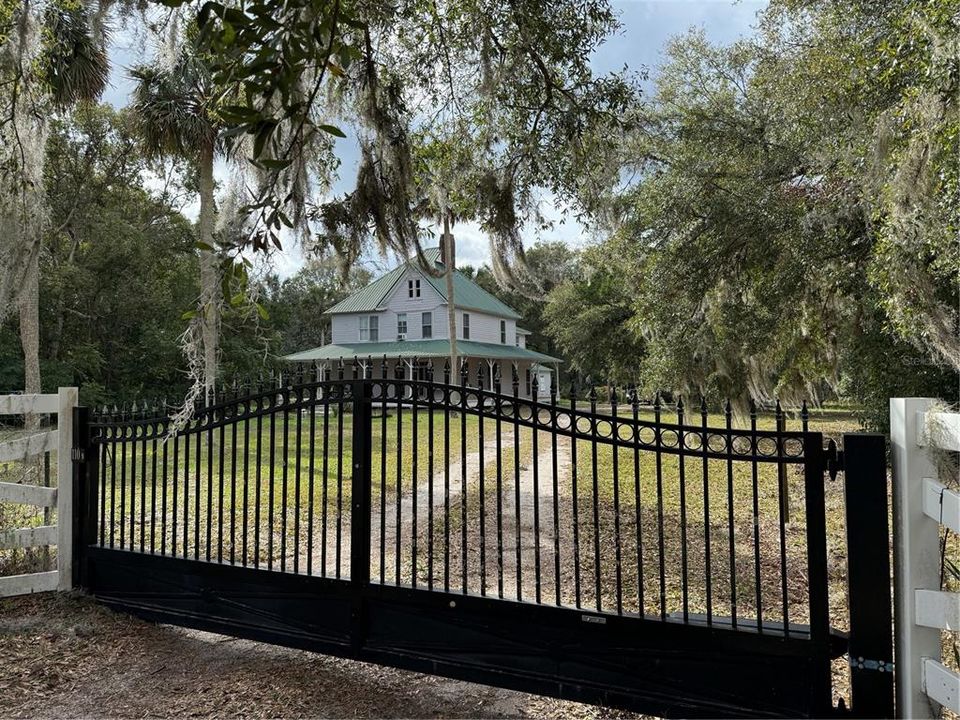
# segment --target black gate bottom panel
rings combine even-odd
[[[830,660],[828,652],[818,656],[810,639],[776,637],[672,622],[606,615],[584,611],[478,597],[383,586],[372,588],[367,607],[369,616],[363,656],[382,663],[539,694],[621,708],[663,717],[828,716],[832,714],[829,686],[820,687],[818,681]]]
[[[602,615],[590,612],[451,593],[373,585],[125,551],[91,547],[85,551],[88,586],[98,600],[111,607],[157,621],[548,696],[617,707],[663,717],[825,717],[831,715],[830,688],[820,681],[829,670],[830,649],[818,648],[804,635],[788,638],[671,621]]]
[[[127,551],[92,547],[86,551],[89,591],[101,602],[115,609],[126,611],[156,622],[182,626],[288,646],[341,655],[350,650],[353,595],[349,581],[314,577]]]

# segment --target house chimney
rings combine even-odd
[[[450,258],[450,266],[454,269],[456,269],[456,258],[455,243],[453,235],[446,231],[441,237],[440,254],[440,261],[446,268],[448,253]]]

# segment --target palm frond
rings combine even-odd
[[[82,3],[75,7],[66,7],[61,4],[50,4],[45,12],[43,24],[43,35],[45,46],[42,65],[53,102],[60,106],[68,106],[80,101],[96,101],[106,88],[109,71],[109,60],[106,48],[106,30],[94,34],[87,8]]]
[[[215,144],[219,133],[219,124],[212,110],[209,73],[186,46],[169,68],[156,63],[137,66],[130,73],[136,84],[133,94],[132,106],[139,130],[149,151],[158,154],[172,153],[188,158]]]

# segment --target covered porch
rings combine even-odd
[[[345,365],[357,364],[367,378],[427,379],[432,376],[435,382],[449,382],[457,385],[462,382],[461,368],[449,369],[450,344],[445,340],[429,340],[374,343],[330,344],[283,356],[283,360],[292,363],[316,365],[334,375],[341,362]],[[506,394],[515,394],[519,397],[532,398],[535,378],[538,398],[549,398],[560,359],[520,347],[460,340],[457,344],[458,361],[465,362],[468,385],[489,389],[493,388],[499,371],[501,391]]]

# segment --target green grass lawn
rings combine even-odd
[[[345,542],[349,541],[346,530],[352,497],[353,455],[353,414],[318,410],[314,414],[278,413],[233,424],[173,440],[128,441],[123,448],[107,443],[101,455],[101,489],[107,487],[104,496],[105,542],[109,543],[112,516],[114,544],[129,545],[132,517],[135,547],[150,547],[150,532],[158,550],[165,531],[167,552],[172,547],[174,492],[177,510],[177,552],[183,552],[184,508],[186,503],[188,553],[194,554],[198,527],[202,557],[209,523],[213,556],[229,557],[231,545],[236,555],[241,549],[245,513],[250,535],[257,532],[270,544],[270,528],[280,535],[261,556],[279,557],[284,539],[292,545],[309,531],[310,517],[318,534],[325,519],[329,533],[334,533],[338,518]],[[377,407],[372,421],[371,490],[374,507],[379,505],[381,492],[389,499],[396,496],[398,477],[403,491],[408,492],[416,463],[418,477],[424,478],[429,469],[431,444],[435,474],[441,472],[445,457],[459,457],[463,422],[468,439],[477,437],[477,416],[451,416],[447,435],[442,412],[428,413],[414,413],[389,408],[385,416]],[[253,536],[248,539],[248,559],[254,559]],[[221,550],[216,537],[224,538]],[[163,524],[165,497],[167,510]]]
[[[596,577],[595,562],[599,546],[604,589],[615,587],[617,522],[620,526],[622,602],[637,611],[640,589],[637,556],[643,554],[644,611],[650,615],[660,612],[660,564],[663,560],[667,612],[681,611],[685,604],[689,613],[707,612],[707,576],[711,584],[710,610],[718,615],[731,616],[735,592],[736,610],[741,617],[755,617],[758,597],[765,620],[783,620],[783,574],[787,575],[787,612],[790,622],[804,622],[808,619],[806,568],[806,519],[803,466],[795,463],[781,468],[771,462],[728,461],[663,455],[658,463],[656,453],[620,448],[616,454],[618,483],[614,481],[614,451],[610,445],[576,442],[579,521],[583,559],[591,579]],[[839,483],[826,482],[827,537],[833,598],[843,605],[834,612],[838,623],[845,626],[845,587],[843,499]],[[809,429],[840,440],[843,433],[858,429],[852,415],[832,409],[811,413]],[[758,430],[775,430],[775,416],[762,412],[757,419]],[[780,518],[784,509],[786,571],[782,569]],[[707,427],[724,428],[724,416],[712,413],[707,420]],[[599,504],[598,523],[594,523],[593,504],[595,493]],[[607,608],[617,600],[607,591],[602,599]],[[700,425],[699,412],[685,422]],[[676,418],[664,413],[660,421],[673,423]],[[653,421],[653,412],[643,412],[640,418]],[[793,421],[787,428],[799,431],[800,421]],[[733,560],[730,553],[731,519],[733,530]],[[754,524],[754,505],[760,522]],[[660,533],[664,539],[661,557]],[[587,592],[592,603],[595,592]]]

